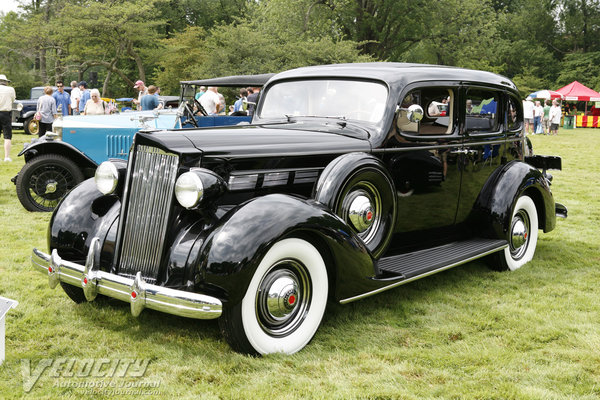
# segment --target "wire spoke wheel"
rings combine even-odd
[[[17,181],[17,194],[19,199],[25,208],[31,211],[52,211],[67,193],[71,190],[83,180],[83,174],[73,162],[65,157],[57,155],[50,154],[37,157],[25,164],[18,176]]]

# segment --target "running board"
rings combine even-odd
[[[370,296],[381,292],[413,281],[466,263],[504,249],[508,246],[508,242],[505,240],[477,238],[451,243],[429,249],[379,259],[378,268],[381,274],[388,275],[383,279],[374,279],[383,282],[388,280],[389,284],[373,291],[341,300],[340,303],[344,304]]]
[[[480,257],[486,254],[503,249],[507,246],[507,240],[475,238],[464,241],[456,242],[433,248],[405,254],[384,258],[380,260],[378,265],[381,272],[385,272],[402,276],[405,280],[433,271],[444,269],[449,266],[457,265]]]

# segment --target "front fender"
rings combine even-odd
[[[31,117],[35,114],[36,110],[34,109],[35,110],[31,110],[23,112],[19,118],[19,121],[22,122]]]
[[[553,230],[556,222],[554,200],[548,182],[541,172],[533,167],[521,161],[513,161],[498,169],[488,178],[474,205],[470,220],[486,237],[505,238],[510,226],[513,206],[521,195],[529,195],[535,203],[538,213],[539,226],[546,232]]]
[[[31,144],[22,150],[17,156],[24,156],[26,162],[37,156],[45,154],[58,154],[67,157],[77,164],[82,170],[89,169],[95,169],[98,165],[91,159],[79,150],[70,144],[60,141],[42,139]]]
[[[324,257],[331,283],[335,284],[335,298],[340,298],[364,292],[364,285],[370,287],[373,282],[367,278],[374,275],[373,258],[362,242],[343,221],[314,200],[307,200],[287,195],[273,194],[253,199],[233,209],[225,215],[202,243],[194,261],[198,266],[200,282],[196,282],[200,288],[205,287],[219,288],[222,292],[220,297],[230,304],[235,304],[241,301],[252,277],[261,260],[272,245],[279,240],[286,237],[301,237],[315,245]]]
[[[106,196],[97,190],[94,179],[88,179],[77,186],[62,200],[54,211],[51,218],[48,231],[48,247],[50,251],[57,249],[60,256],[74,262],[84,262],[93,238],[98,237],[103,245],[101,255],[101,265],[109,267],[112,263],[116,238],[117,223],[120,210],[120,200],[115,196]]]

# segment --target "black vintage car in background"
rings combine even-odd
[[[229,127],[140,132],[135,137],[128,162],[117,160],[101,163],[94,177],[77,186],[53,212],[48,237],[49,254],[34,248],[32,262],[35,268],[47,274],[52,287],[59,283],[74,302],[91,301],[99,294],[127,301],[136,316],[146,307],[186,317],[205,319],[218,318],[224,337],[235,350],[250,353],[297,352],[311,340],[321,321],[328,300],[348,303],[490,254],[495,268],[515,270],[533,258],[539,230],[549,231],[555,228],[556,216],[566,217],[567,209],[553,200],[547,168],[560,168],[560,157],[524,157],[521,102],[514,84],[505,77],[486,72],[437,66],[383,63],[306,67],[277,74],[266,84],[251,125]],[[430,104],[448,104],[443,113]]]

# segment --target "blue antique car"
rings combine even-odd
[[[16,185],[17,195],[22,205],[29,211],[52,211],[67,193],[86,178],[92,177],[97,166],[102,162],[112,158],[127,159],[134,134],[141,129],[159,130],[189,128],[199,128],[250,123],[251,117],[245,116],[203,115],[201,107],[195,96],[201,86],[239,87],[263,85],[273,74],[236,76],[181,82],[180,98],[169,96],[163,98],[166,107],[162,110],[150,111],[134,111],[108,115],[72,116],[57,119],[53,125],[53,130],[24,148],[19,154],[25,157],[25,164],[19,173],[12,180]],[[171,108],[173,101],[178,99],[179,107]]]

